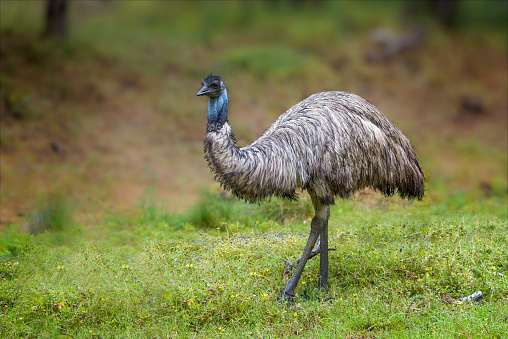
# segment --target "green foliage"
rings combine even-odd
[[[205,192],[197,203],[183,216],[179,220],[199,227],[210,228],[224,227],[224,223],[241,225],[242,227],[259,226],[262,222],[266,225],[272,223],[290,224],[296,221],[305,221],[312,217],[314,213],[312,203],[306,194],[302,194],[298,201],[294,202],[288,201],[278,198],[267,199],[258,203],[248,203],[237,199],[227,193],[215,193]]]
[[[322,68],[318,59],[316,59],[309,54],[302,53],[287,47],[275,46],[269,47],[265,46],[248,46],[223,53],[220,57],[220,63],[230,68],[244,71],[248,71],[261,77],[268,75],[276,79],[285,79],[301,75],[303,71],[309,71],[305,74],[319,73]]]
[[[202,227],[218,227],[222,224],[231,219],[231,218],[235,213],[234,209],[237,205],[233,199],[219,194],[213,194],[205,192],[200,200],[188,213],[187,221],[194,225]]]
[[[18,257],[28,253],[32,247],[32,240],[31,236],[27,234],[19,233],[18,229],[12,227],[5,233],[4,233],[0,239],[0,260],[9,260],[18,258]]]
[[[141,215],[138,222],[142,224],[161,224],[159,223],[167,224],[174,223],[175,217],[166,209],[162,206],[158,205],[156,201],[155,203],[153,196],[152,198],[144,200],[142,204],[138,207],[141,212]]]
[[[73,210],[74,208],[71,202],[69,202],[68,198],[57,194],[55,195],[51,195],[40,203],[41,205],[39,209],[34,213],[28,225],[30,233],[34,234],[41,233],[45,231],[55,231],[60,232],[65,231],[69,231],[75,228],[76,224],[73,218]]]
[[[259,213],[266,219],[275,221],[279,223],[288,224],[297,221],[310,221],[310,219],[314,214],[314,209],[310,197],[306,194],[301,194],[296,202],[277,198],[273,198],[267,202],[263,203],[259,206]]]
[[[507,21],[504,14],[508,11],[508,2],[504,1],[484,1],[466,0],[458,8],[458,21],[459,25],[471,27],[482,27],[489,26],[495,28],[507,28]]]

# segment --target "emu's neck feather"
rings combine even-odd
[[[226,89],[224,89],[219,97],[211,98],[209,99],[208,112],[208,117],[207,132],[219,131],[227,121],[228,105],[228,98]]]
[[[239,150],[235,143],[235,138],[232,132],[231,128],[226,121],[221,128],[217,130],[208,131],[205,136],[204,145],[205,160],[207,161],[209,167],[216,175],[216,179],[222,178],[224,174],[232,171],[238,160],[238,154]]]
[[[277,149],[283,153],[286,148],[278,148],[269,142],[263,146],[257,145],[251,145],[241,148],[236,147],[234,136],[228,123],[224,123],[223,127],[217,131],[206,132],[204,143],[205,158],[209,167],[215,175],[215,180],[219,182],[224,189],[229,190],[236,196],[252,202],[274,195],[291,199],[296,199],[295,189],[297,185],[296,172],[287,168],[292,166],[289,162],[284,163],[282,154],[277,153]]]

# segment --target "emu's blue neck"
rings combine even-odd
[[[217,131],[221,129],[223,125],[227,122],[228,104],[228,98],[226,89],[224,89],[219,97],[211,98],[209,99],[208,112],[208,117],[207,132]]]

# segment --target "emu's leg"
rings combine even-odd
[[[295,289],[298,282],[300,278],[306,263],[309,257],[313,247],[319,235],[323,222],[323,220],[316,214],[311,223],[311,231],[306,245],[295,272],[293,276],[287,285],[284,291],[284,295],[290,298],[294,297],[295,293]]]
[[[320,218],[319,239],[320,259],[320,276],[318,284],[319,288],[327,290],[329,289],[328,276],[328,268],[329,264],[328,257],[328,222],[330,214],[330,208],[329,204],[325,203],[319,198],[314,190],[309,190],[309,194],[312,200],[315,210],[315,218]]]
[[[326,218],[323,222],[322,226],[320,230],[320,248],[325,249],[320,252],[320,271],[319,288],[324,288],[322,289],[329,290],[328,275],[328,268],[329,264],[328,257],[328,220],[330,212],[330,207],[326,205],[325,210],[325,214]]]
[[[289,276],[290,272],[292,271],[293,267],[296,267],[301,260],[301,257],[300,257],[293,262],[290,262],[285,259],[283,259],[283,260],[285,264],[284,272],[284,276]],[[308,259],[309,260],[317,255],[321,253],[320,238],[318,237],[315,247],[311,252]],[[337,249],[336,248],[328,248],[328,251],[332,251]]]
[[[295,272],[293,276],[285,288],[284,295],[290,298],[294,297],[296,286],[300,278],[306,263],[310,256],[313,248],[319,236],[321,236],[320,241],[319,248],[322,249],[320,255],[320,276],[319,283],[320,287],[328,288],[328,221],[330,214],[330,209],[329,205],[323,203],[318,197],[313,189],[308,189],[315,211],[315,215],[311,223],[311,231],[306,245]]]

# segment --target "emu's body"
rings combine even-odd
[[[203,87],[197,95],[209,95],[208,125],[204,142],[205,158],[217,181],[238,197],[253,202],[272,196],[296,199],[298,190],[307,190],[315,207],[315,216],[312,221],[310,236],[295,273],[285,289],[285,294],[290,297],[294,296],[294,290],[313,247],[319,235],[321,248],[320,286],[328,289],[328,278],[327,227],[329,215],[329,206],[334,203],[334,197],[346,198],[357,191],[370,186],[386,195],[398,194],[402,197],[420,199],[424,193],[424,178],[417,158],[408,140],[377,108],[357,95],[345,92],[325,92],[312,95],[291,108],[279,117],[263,135],[249,146],[238,148],[230,126],[227,122],[228,100],[226,88],[219,76],[209,76],[202,81]]]

